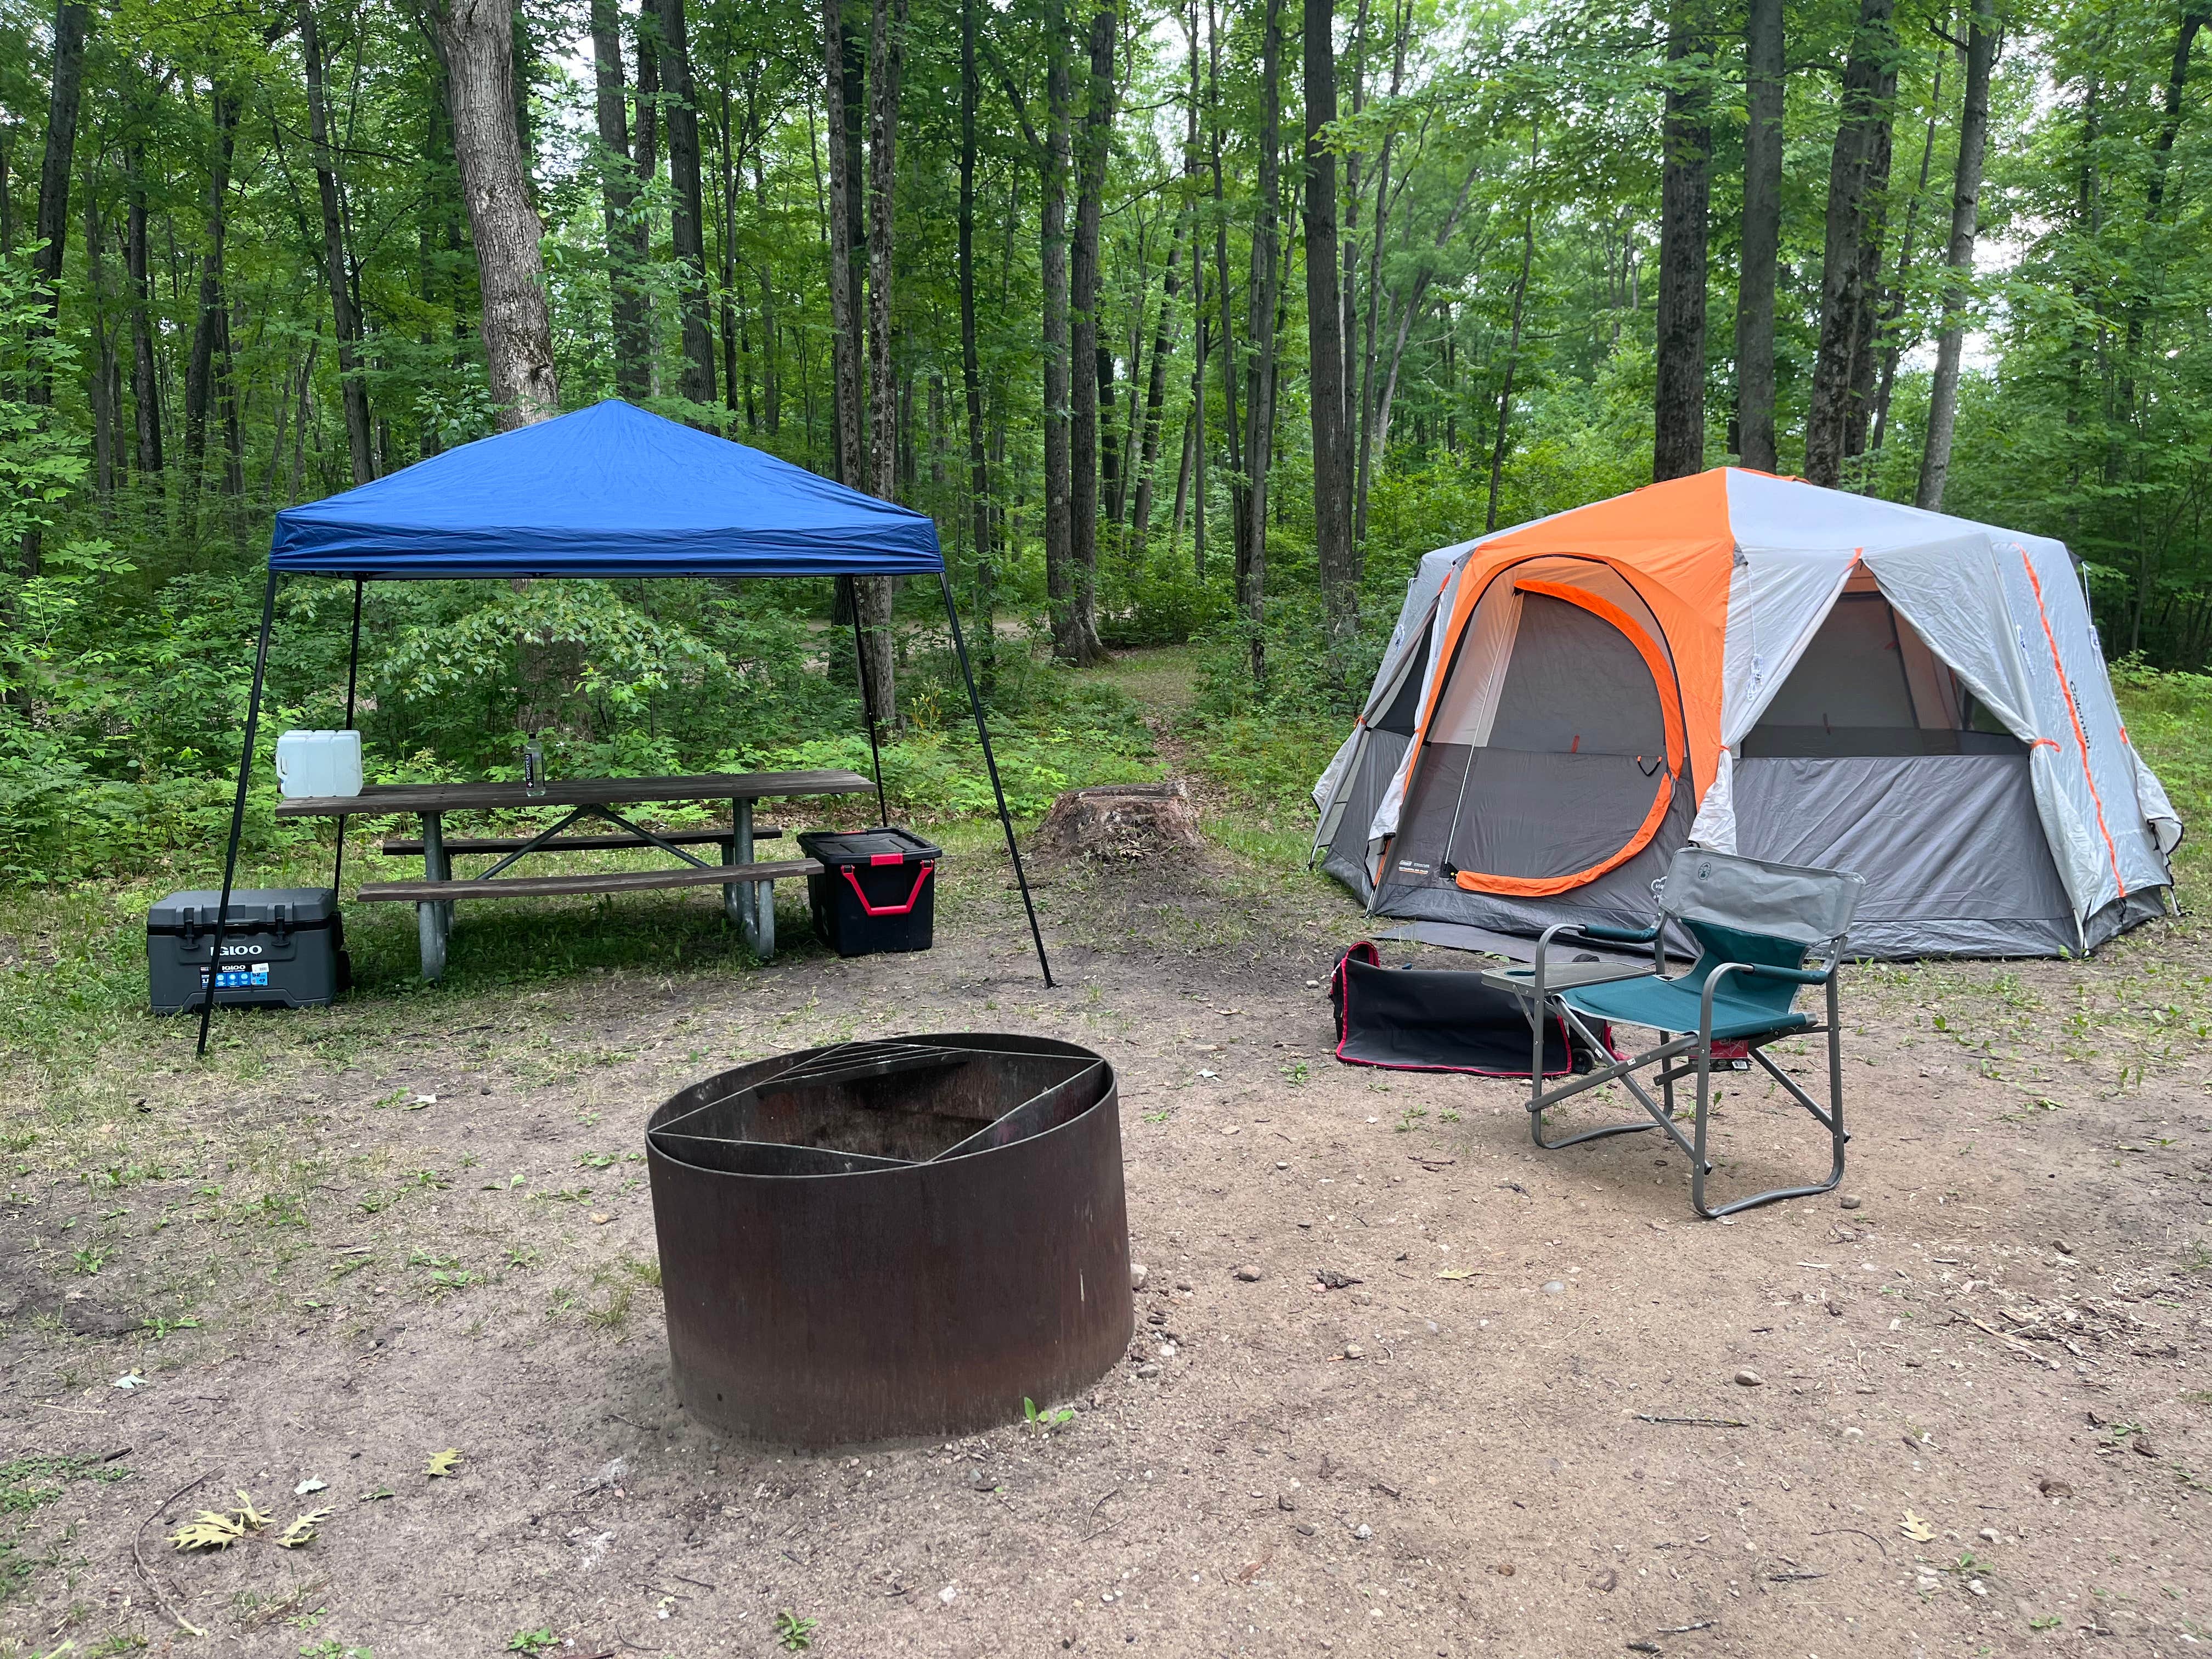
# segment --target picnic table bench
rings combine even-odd
[[[417,815],[422,826],[418,838],[392,837],[380,844],[386,853],[424,858],[422,880],[363,884],[356,895],[363,902],[415,902],[423,975],[433,981],[443,974],[455,901],[626,892],[699,885],[722,885],[726,912],[755,953],[766,961],[775,951],[773,883],[820,872],[822,866],[806,858],[757,862],[754,842],[785,833],[752,822],[755,803],[764,799],[873,793],[870,781],[848,770],[549,781],[534,793],[519,781],[368,786],[356,796],[286,799],[276,808],[279,817]],[[538,853],[657,847],[682,862],[653,869],[510,877],[501,874],[523,857]],[[613,810],[614,806],[684,800],[728,800],[732,811],[729,827],[664,833],[646,829]],[[453,811],[512,811],[546,807],[569,809],[556,823],[528,836],[444,836],[443,817]],[[451,860],[456,854],[501,854],[489,868],[473,878],[455,878]],[[563,834],[587,817],[615,825],[616,834]],[[713,864],[684,849],[700,845],[719,846],[724,857]]]

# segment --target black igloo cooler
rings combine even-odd
[[[927,950],[933,946],[934,868],[942,849],[902,828],[884,827],[860,832],[801,831],[797,839],[805,855],[824,865],[824,872],[808,877],[813,925],[817,936],[842,957]]]
[[[216,981],[216,1001],[222,1006],[301,1007],[329,1004],[349,985],[350,975],[335,889],[233,890],[223,932],[222,960]],[[147,921],[151,1006],[157,1014],[198,1009],[206,994],[220,893],[199,889],[175,893],[153,905]]]

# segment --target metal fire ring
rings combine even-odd
[[[1133,1328],[1116,1082],[1110,1065],[1092,1051],[1051,1038],[966,1032],[832,1045],[743,1065],[690,1086],[656,1109],[647,1123],[647,1156],[677,1394],[696,1417],[732,1434],[811,1448],[900,1437],[967,1434],[1021,1417],[1023,1400],[1061,1398],[1101,1376],[1125,1351]]]

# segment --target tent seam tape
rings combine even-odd
[[[2094,781],[2085,732],[2044,600],[2039,580],[2025,548],[2015,544],[2031,584],[2042,626],[2078,746],[2086,784],[2092,796],[2100,833],[2104,839],[2120,898],[2126,899],[2130,891],[2118,864],[2116,845],[2107,825],[2100,794]]]

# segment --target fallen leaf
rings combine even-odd
[[[228,1516],[204,1510],[197,1517],[170,1535],[170,1540],[178,1549],[186,1551],[222,1549],[245,1535],[245,1528]]]
[[[1900,1522],[1900,1530],[1904,1536],[1913,1541],[1925,1543],[1934,1540],[1935,1531],[1931,1526],[1912,1511],[1906,1510]]]
[[[591,1212],[589,1219],[593,1225],[604,1225],[609,1224],[613,1218],[608,1214],[599,1212]]]
[[[116,1379],[112,1386],[128,1392],[147,1385],[147,1380],[133,1371]]]
[[[258,1510],[250,1497],[245,1491],[236,1491],[240,1506],[231,1513],[242,1529],[261,1530],[269,1525],[270,1517]]]
[[[1439,1272],[1437,1276],[1440,1280],[1462,1280],[1474,1276],[1474,1270],[1463,1268],[1449,1268]]]
[[[295,1488],[295,1496],[304,1496],[313,1492],[326,1489],[328,1483],[319,1479],[311,1477],[297,1484]]]
[[[459,1449],[449,1449],[435,1453],[429,1461],[426,1468],[426,1474],[431,1478],[448,1477],[456,1472],[465,1455]]]
[[[280,1547],[289,1549],[303,1547],[317,1537],[317,1525],[330,1517],[331,1511],[319,1509],[301,1513],[276,1540]]]

